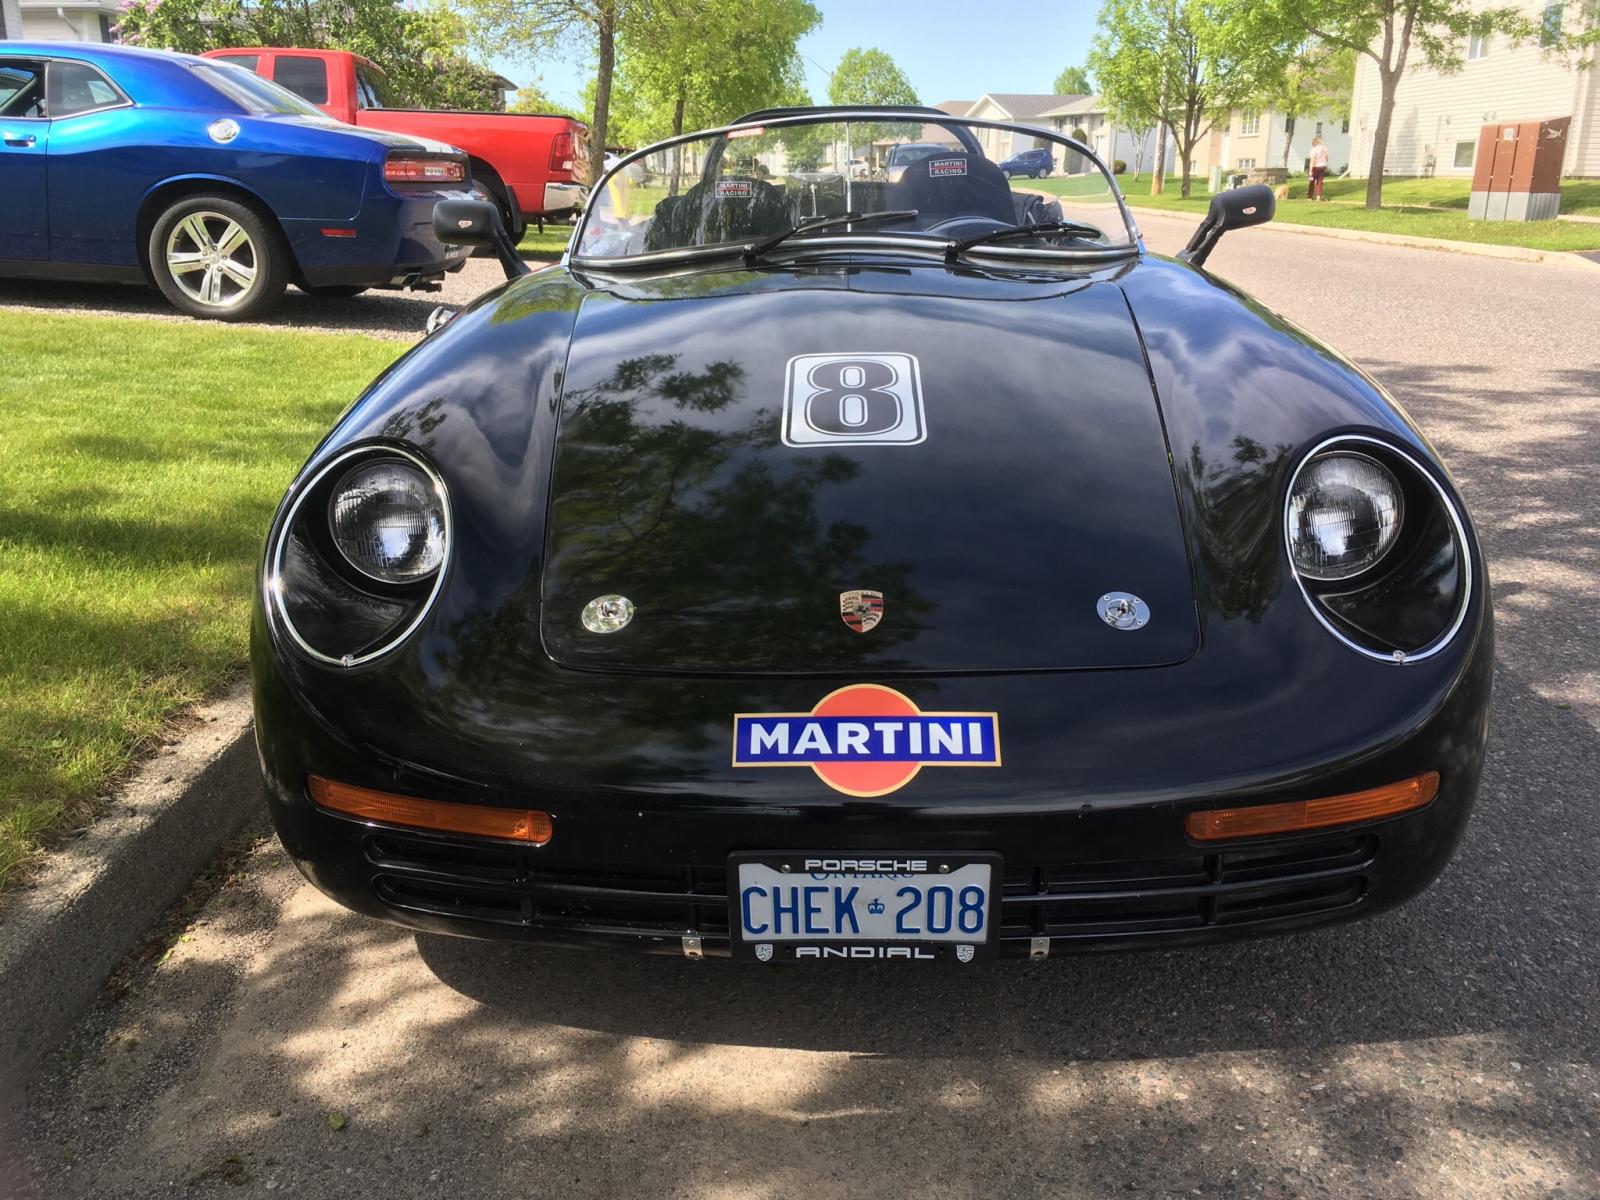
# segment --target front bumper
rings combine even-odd
[[[1392,907],[1423,889],[1443,864],[1440,846],[1453,846],[1467,806],[1443,795],[1426,811],[1373,826],[1157,857],[1102,857],[1091,852],[1055,860],[1007,858],[999,901],[999,954],[1012,957],[1215,942],[1354,919]],[[653,859],[611,864],[561,862],[540,849],[373,826],[314,810],[302,811],[285,825],[283,809],[273,806],[287,845],[311,835],[318,851],[295,859],[309,880],[330,896],[358,912],[422,931],[573,946],[599,946],[659,953],[729,954],[728,868],[719,851],[708,846],[702,862],[676,865]],[[926,831],[908,828],[897,835],[902,845],[928,845]],[[818,844],[839,841],[818,829]],[[1166,813],[1149,815],[1152,824],[1171,817]],[[1060,822],[1040,819],[1041,832]]]

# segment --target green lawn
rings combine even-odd
[[[248,596],[262,538],[282,489],[339,412],[403,347],[367,337],[249,331],[212,325],[6,312],[6,369],[0,377],[0,664],[0,886],[51,836],[91,816],[95,800],[181,709],[240,672],[246,659]]]
[[[1393,179],[1384,184],[1385,207],[1375,213],[1364,209],[1366,181],[1358,179],[1329,180],[1325,186],[1326,202],[1317,203],[1301,199],[1305,186],[1304,176],[1290,179],[1290,199],[1278,204],[1276,222],[1563,251],[1600,249],[1600,225],[1571,222],[1489,222],[1469,220],[1466,214],[1471,181],[1457,178]],[[1122,175],[1117,182],[1132,206],[1202,214],[1209,203],[1209,192],[1201,178],[1191,180],[1191,198],[1181,198],[1179,178],[1168,176],[1162,196],[1149,196],[1149,173],[1137,177]],[[1562,212],[1584,215],[1600,215],[1600,181],[1564,181]],[[1078,178],[1015,181],[1013,186],[1032,187],[1069,197],[1084,186]]]
[[[536,225],[529,225],[518,247],[524,258],[547,260],[557,260],[565,250],[574,227],[564,223],[557,224],[547,223],[544,232],[540,233]]]

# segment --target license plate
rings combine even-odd
[[[997,944],[995,895],[1000,875],[1000,856],[986,853],[937,854],[933,853],[741,853],[729,859],[731,952],[734,958],[757,961],[874,960],[974,962],[993,958]]]

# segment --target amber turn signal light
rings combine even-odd
[[[1190,838],[1199,841],[1234,839],[1298,832],[1387,818],[1424,807],[1438,795],[1439,773],[1429,772],[1409,779],[1367,790],[1308,801],[1194,811],[1186,816],[1185,827]]]
[[[312,799],[322,808],[346,815],[391,825],[517,841],[535,845],[545,845],[553,835],[553,822],[549,813],[533,810],[519,810],[450,802],[440,802],[377,791],[337,782],[311,774],[307,781]]]

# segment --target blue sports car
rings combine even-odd
[[[464,265],[467,250],[443,245],[432,232],[431,213],[437,199],[470,195],[466,156],[445,144],[339,124],[296,96],[240,67],[201,58],[111,45],[0,42],[0,275],[152,283],[178,308],[197,317],[235,320],[258,316],[292,283],[313,295],[347,297],[373,287],[432,287],[445,272]]]

